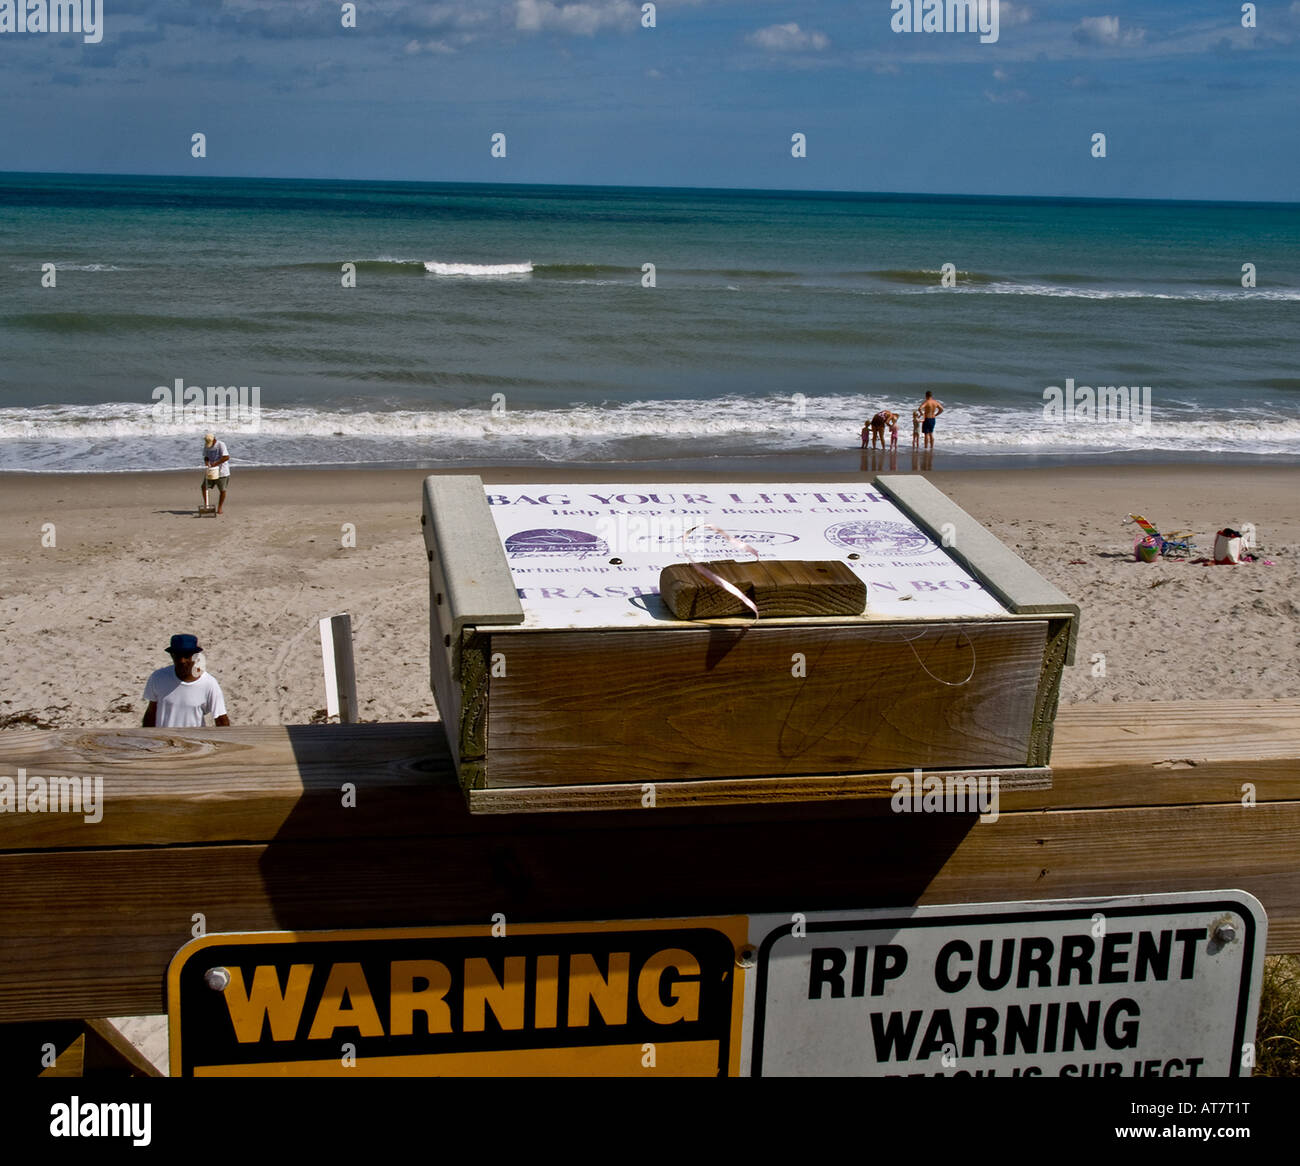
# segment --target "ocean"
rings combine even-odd
[[[901,413],[900,445],[911,447],[910,411],[929,388],[942,403],[933,468],[1155,460],[1291,461],[1300,451],[1300,206],[665,189],[0,174],[0,469],[36,472],[164,470],[197,466],[204,429],[217,430],[239,466],[412,466],[592,464],[778,473],[783,469],[857,470],[862,422],[882,407]],[[244,409],[218,404],[206,414],[185,410],[185,389],[245,387]]]

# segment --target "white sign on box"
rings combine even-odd
[[[676,562],[754,559],[737,544],[747,544],[760,559],[809,561],[840,560],[866,582],[868,620],[979,618],[1007,614],[1001,604],[883,493],[845,483],[801,483],[775,488],[752,483],[694,485],[491,485],[485,489],[526,617],[524,627],[568,628],[650,625],[673,617],[657,595],[660,572]]]
[[[1266,918],[1260,902],[1242,891],[1224,891],[1127,897],[807,914],[750,916],[750,936],[757,962],[746,981],[747,1043],[741,1054],[743,1075],[900,1076],[1249,1077],[1266,938]]]

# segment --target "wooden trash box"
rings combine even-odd
[[[504,812],[892,796],[896,778],[922,772],[997,778],[1002,789],[1048,787],[1051,738],[1063,666],[1072,656],[1079,608],[921,476],[884,476],[865,487],[850,484],[564,485],[485,486],[477,476],[431,476],[424,483],[423,529],[430,561],[431,682],[471,811]],[[858,615],[678,620],[657,594],[660,571],[674,563],[753,558],[782,561],[841,560],[867,583],[867,609]]]

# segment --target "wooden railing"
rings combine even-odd
[[[439,725],[413,724],[197,729],[10,730],[0,733],[0,775],[102,777],[102,819],[71,813],[0,813],[0,1022],[164,1012],[164,972],[174,952],[202,926],[205,931],[322,930],[488,922],[497,911],[516,921],[655,917],[1034,899],[1232,888],[1255,894],[1269,914],[1269,951],[1300,952],[1300,702],[1221,701],[1062,708],[1057,720],[1053,788],[1002,793],[997,823],[980,823],[972,815],[892,813],[887,798],[786,805],[667,807],[631,811],[474,817],[467,812]]]

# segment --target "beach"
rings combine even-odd
[[[324,716],[319,619],[346,611],[352,616],[360,718],[369,722],[437,719],[428,673],[427,563],[420,528],[422,470],[236,470],[223,516],[196,518],[198,473],[0,475],[0,547],[7,573],[0,608],[0,726],[129,726],[141,723],[143,686],[150,672],[169,663],[165,649],[173,633],[196,633],[236,724],[304,723]],[[1066,703],[1300,696],[1300,468],[1186,465],[939,471],[929,479],[1082,606],[1077,662],[1064,673],[1061,698]],[[1154,520],[1164,533],[1189,529],[1207,551],[1218,528],[1255,524],[1262,560],[1231,567],[1173,561],[1138,564],[1131,554],[1135,527],[1122,524],[1132,510]],[[679,475],[534,468],[480,471],[486,481],[686,481]],[[780,482],[794,477],[696,474],[688,480]],[[799,479],[865,484],[869,474],[799,474]]]

